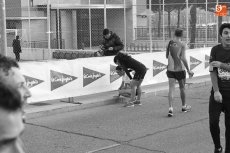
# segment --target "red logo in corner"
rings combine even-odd
[[[225,4],[219,4],[221,5],[216,5],[215,15],[218,16],[227,16],[228,12],[228,6]]]

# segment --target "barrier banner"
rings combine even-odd
[[[31,103],[49,100],[59,99],[84,95],[92,94],[109,91],[117,90],[121,83],[121,77],[116,74],[116,66],[113,62],[113,56],[106,57],[99,57],[83,58],[71,60],[46,61],[44,62],[25,62],[19,63],[22,72],[25,78],[27,84],[32,94],[32,98],[29,98],[29,103]],[[148,53],[142,54],[132,55],[132,57],[141,62],[148,68],[145,78],[143,82],[143,85],[155,84],[168,81],[166,74],[167,66],[167,60],[165,56],[165,52],[156,52],[154,53]],[[211,48],[201,48],[199,49],[189,49],[185,52],[187,53],[186,57],[191,70],[194,72],[194,77],[209,74],[208,68],[209,66],[209,59]]]

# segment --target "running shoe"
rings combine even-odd
[[[218,148],[215,148],[214,153],[222,153],[222,147]]]
[[[168,117],[172,117],[173,115],[173,110],[169,109],[168,116]]]
[[[133,104],[141,106],[143,104],[139,101],[141,100],[135,100],[137,101],[133,102]]]
[[[189,105],[184,105],[186,106],[182,107],[182,112],[186,112],[191,111],[191,106]]]
[[[134,107],[134,106],[133,102],[128,102],[123,106],[126,107]]]

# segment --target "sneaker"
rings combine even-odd
[[[133,102],[128,102],[123,106],[126,107],[134,107],[134,106]]]
[[[143,104],[139,101],[141,100],[135,100],[137,101],[133,102],[133,104],[141,106]]]
[[[182,112],[186,112],[191,111],[191,106],[189,105],[184,105],[186,106],[182,107]]]
[[[215,148],[214,153],[222,153],[222,147],[218,148]]]
[[[172,117],[173,115],[173,111],[170,109],[169,108],[168,117]]]

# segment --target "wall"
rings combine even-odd
[[[50,3],[53,4],[59,4],[57,3],[62,4],[80,4],[85,1],[88,1],[86,0],[50,0]],[[34,1],[34,5],[46,5],[47,4],[47,0],[32,0]]]
[[[56,29],[57,31],[56,26],[57,26],[56,17],[56,11],[51,11],[50,15],[51,13],[50,24],[50,31],[52,32],[51,35],[51,41],[52,43],[55,38],[56,40]]]
[[[126,41],[127,45],[131,43],[132,42],[133,42],[134,35],[133,34],[133,23],[134,25],[133,21],[134,23],[133,18],[132,9],[126,9]]]
[[[72,38],[73,40],[72,33],[74,32],[71,32],[72,28],[71,25],[72,27],[72,10],[63,10],[65,11],[61,11],[61,21],[62,39],[66,40],[65,41],[65,49],[72,49]]]
[[[47,32],[46,34],[47,30],[47,21],[45,20],[39,20],[41,19],[37,20],[36,19],[34,20],[30,20],[30,25],[31,33],[29,30],[29,24],[28,20],[23,20],[22,25],[22,30],[23,28],[25,32],[26,31],[27,36],[22,36],[23,41],[29,41],[29,35],[31,35],[31,41],[47,41],[48,43]]]
[[[116,74],[115,70],[116,66],[113,62],[113,56],[106,57],[81,58],[73,60],[63,60],[36,62],[19,62],[23,75],[25,76],[26,82],[32,93],[32,97],[29,99],[29,103],[33,103],[41,101],[49,100],[66,98],[97,93],[109,91],[117,90],[121,82],[121,78]],[[158,52],[154,53],[148,53],[144,54],[132,55],[132,57],[141,62],[148,68],[145,78],[142,85],[148,85],[155,84],[168,81],[168,79],[166,75],[167,61],[165,57],[165,52]],[[209,57],[211,48],[201,48],[199,49],[187,50],[187,58],[190,69],[194,72],[194,77],[205,75],[209,74]]]
[[[43,9],[36,9],[37,5],[46,5],[48,0],[33,0],[33,7],[31,7],[30,12],[31,17],[39,17],[37,18],[43,17],[43,19],[30,19],[30,27],[31,31],[29,31],[29,24],[27,19],[22,19],[22,27],[21,27],[23,31],[22,40],[24,47],[29,47],[28,41],[37,41],[39,46],[34,47],[40,47],[39,43],[43,45],[43,48],[46,48],[46,42],[48,42],[47,31],[47,22],[45,18],[47,13],[45,13],[46,9],[42,10]],[[120,8],[119,9],[109,8],[107,11],[107,17],[108,27],[119,35],[123,41],[125,41],[125,37],[124,33],[126,29],[127,40],[127,44],[131,42],[133,38],[133,29],[132,24],[133,26],[132,9],[130,8],[126,9],[127,21],[127,26],[124,30],[124,9]],[[69,49],[73,49],[71,26],[72,26],[72,16],[71,9],[67,9],[65,10],[61,10],[61,22],[62,38],[65,42],[64,48]],[[16,13],[26,18],[29,18],[28,9],[28,0],[20,0],[21,3],[15,3],[19,1],[19,0],[7,0],[8,6],[12,6],[16,7],[16,4],[18,5],[17,7],[20,8],[20,13]],[[63,4],[76,5],[82,6],[80,5],[88,4],[90,0],[50,0],[51,8],[52,9],[52,4],[60,4],[60,6],[66,7]],[[53,48],[54,40],[56,38],[56,16],[55,11],[51,11],[51,25],[50,23],[51,29],[51,44]],[[115,8],[117,5],[122,6],[124,0],[115,0],[117,1],[108,0],[106,4],[113,4],[108,7],[114,6]],[[101,4],[102,7],[105,0],[91,0],[91,4]],[[132,1],[126,0],[127,6],[129,7]],[[53,5],[54,7],[58,5]],[[105,14],[101,14],[102,16]],[[94,39],[96,38],[91,38]]]
[[[21,5],[21,0],[5,0],[6,13],[6,17],[21,17],[21,10],[22,12]]]
[[[52,58],[52,52],[55,50],[51,50],[49,51],[48,49],[34,48],[22,48],[22,53],[20,54],[21,60],[26,61],[30,61],[47,60],[51,60]],[[15,58],[15,56],[13,52],[13,48],[12,47],[8,47],[7,50],[7,56],[14,58]]]
[[[124,39],[124,9],[109,9],[105,12],[107,12],[107,27],[114,32],[124,41],[125,37]]]

